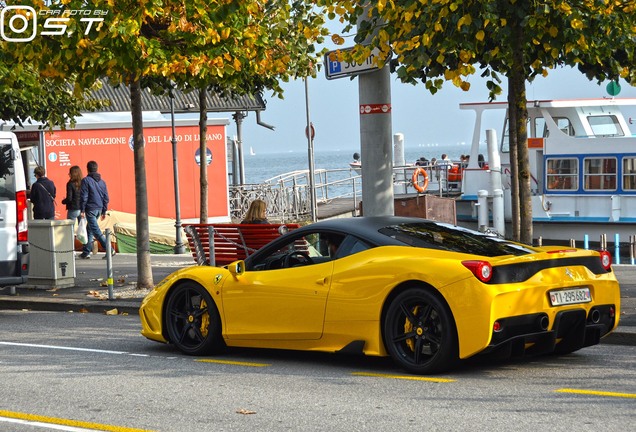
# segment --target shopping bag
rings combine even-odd
[[[81,217],[77,226],[75,234],[77,238],[82,244],[86,244],[88,240],[87,231],[87,221],[85,217]]]

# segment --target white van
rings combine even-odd
[[[0,287],[19,285],[25,283],[28,277],[29,259],[27,216],[28,211],[25,174],[17,138],[14,133],[0,131]]]

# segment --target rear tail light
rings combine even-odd
[[[603,267],[607,272],[611,269],[612,257],[609,251],[605,250],[601,250],[599,251],[601,263]]]
[[[16,194],[17,220],[17,232],[18,242],[27,242],[28,240],[27,208],[27,202],[26,191],[18,191]]]
[[[474,260],[470,260],[461,262],[467,268],[482,282],[486,283],[491,279],[492,275],[492,267],[490,263],[486,261]]]

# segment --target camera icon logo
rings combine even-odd
[[[34,8],[29,6],[17,5],[7,6],[0,10],[0,37],[7,42],[27,42],[31,41],[35,38],[37,30],[37,14]]]

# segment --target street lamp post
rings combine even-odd
[[[172,128],[172,136],[171,141],[172,145],[173,163],[174,186],[175,196],[175,216],[176,220],[175,224],[176,230],[176,243],[174,249],[174,254],[182,254],[186,253],[184,244],[182,240],[181,231],[182,225],[180,215],[180,206],[179,183],[178,168],[177,145],[174,106],[174,96],[173,92],[175,84],[171,83],[171,88],[169,93],[170,99],[171,124]]]

